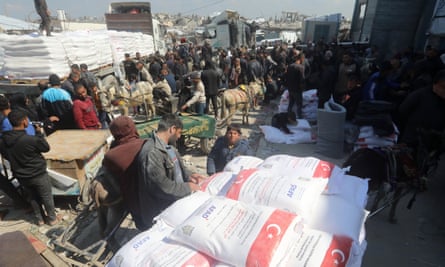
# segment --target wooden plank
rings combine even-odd
[[[50,249],[46,249],[40,254],[51,266],[64,267],[70,267],[70,265],[64,261],[56,254],[51,250]]]
[[[47,140],[50,146],[50,151],[43,154],[46,159],[69,162],[75,160],[86,160],[96,151],[101,147],[106,144],[106,139],[110,136],[110,132],[107,130],[59,130],[47,137]]]

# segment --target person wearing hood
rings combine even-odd
[[[44,214],[42,214],[41,207],[43,204],[47,216],[46,220],[49,225],[54,225],[58,223],[58,219],[55,212],[54,200],[52,194],[52,187],[50,182],[50,178],[47,172],[47,166],[46,161],[42,154],[50,150],[50,146],[41,133],[38,133],[34,136],[27,135],[25,130],[28,125],[29,121],[25,112],[21,110],[13,110],[9,113],[8,118],[13,127],[13,131],[8,131],[3,133],[1,145],[0,143],[1,150],[10,163],[13,174],[29,193],[27,197],[33,209],[36,222],[39,226],[44,224]]]
[[[98,180],[108,192],[116,192],[122,196],[125,208],[130,212],[137,228],[140,229],[145,229],[141,214],[141,210],[138,192],[138,183],[137,158],[146,140],[140,138],[133,120],[127,116],[119,116],[110,123],[109,129],[114,139],[109,150],[105,155],[102,164],[103,171],[112,175],[105,176]],[[117,180],[118,187],[113,187],[113,179]],[[102,221],[101,225],[104,230],[107,226]],[[111,228],[115,226],[111,225]]]
[[[246,155],[253,156],[254,153],[249,144],[248,140],[242,138],[241,127],[237,124],[232,124],[227,127],[226,134],[220,137],[216,140],[214,145],[211,151],[208,156],[207,161],[207,174],[212,175],[215,173],[223,171],[226,164],[234,158],[240,155]]]
[[[74,120],[76,124],[79,129],[88,129],[90,130],[99,129],[103,128],[97,116],[95,107],[92,100],[90,96],[88,96],[86,88],[81,84],[77,84],[75,88],[75,92],[76,96],[73,102],[73,112]]]

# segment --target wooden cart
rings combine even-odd
[[[46,138],[50,146],[50,151],[43,154],[46,160],[49,173],[52,178],[53,190],[53,195],[79,195],[82,202],[88,202],[88,188],[91,181],[95,176],[101,165],[104,155],[108,149],[108,144],[107,140],[110,136],[109,130],[59,130]]]

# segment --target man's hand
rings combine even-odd
[[[207,177],[200,174],[194,173],[189,177],[189,181],[195,184],[199,184],[201,183],[209,177]]]
[[[201,187],[199,186],[201,185],[191,182],[186,183],[189,185],[191,192],[193,192],[200,191]]]

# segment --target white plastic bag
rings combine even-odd
[[[364,223],[369,212],[352,204],[338,195],[321,195],[314,206],[311,216],[309,216],[308,225],[311,228],[337,235],[346,236],[360,243],[364,240]]]

